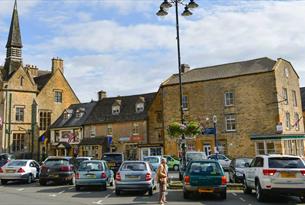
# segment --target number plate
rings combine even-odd
[[[213,189],[211,188],[206,188],[204,189],[199,189],[199,193],[212,193],[213,191]]]
[[[139,179],[140,177],[139,176],[129,175],[127,176],[126,177],[126,178],[131,179]]]
[[[296,173],[294,172],[281,172],[281,177],[284,178],[296,178]]]
[[[6,170],[6,173],[15,173],[15,170]]]
[[[96,178],[96,175],[87,175],[87,178]]]
[[[113,162],[109,162],[107,163],[109,167],[114,167],[116,164]]]

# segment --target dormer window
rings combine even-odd
[[[72,114],[73,114],[73,110],[71,109],[67,109],[64,113],[64,119],[66,120],[70,118],[71,118]]]
[[[76,118],[81,118],[84,114],[85,109],[84,108],[80,108],[76,110]]]
[[[114,106],[112,106],[112,114],[115,115],[119,115],[120,111],[120,106],[116,105]]]
[[[136,106],[136,112],[139,113],[144,111],[144,103],[137,103]]]

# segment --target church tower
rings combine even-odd
[[[17,1],[15,0],[14,8],[13,10],[10,28],[8,39],[6,46],[7,51],[6,54],[6,58],[4,68],[4,76],[3,76],[5,80],[8,80],[13,73],[22,65],[22,45],[20,28],[17,7]]]

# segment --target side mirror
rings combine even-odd
[[[245,167],[250,167],[250,164],[249,163],[245,163]]]

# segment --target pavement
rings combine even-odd
[[[37,182],[32,184],[12,183],[5,186],[0,185],[0,204],[9,205],[29,204],[34,205],[95,205],[93,204],[102,205],[125,205],[158,204],[158,191],[154,192],[153,196],[149,196],[146,194],[136,192],[128,193],[123,193],[119,196],[115,195],[113,186],[104,191],[100,191],[97,189],[85,189],[78,192],[75,191],[74,186],[69,185],[59,186],[54,185],[40,186]],[[300,204],[298,198],[294,197],[275,196],[269,199],[264,203],[259,203],[257,202],[254,194],[250,195],[244,195],[241,190],[229,190],[227,196],[227,200],[220,200],[216,195],[193,195],[190,200],[183,199],[182,190],[168,190],[167,195],[168,205],[182,205],[186,204],[195,205],[248,205],[265,204],[272,205]]]

